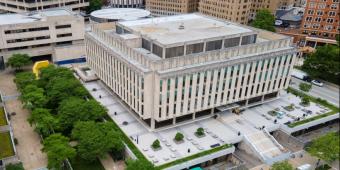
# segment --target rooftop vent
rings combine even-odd
[[[183,23],[182,22],[178,29],[181,30],[183,30],[185,28]]]

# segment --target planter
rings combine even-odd
[[[184,140],[176,141],[178,140],[173,139],[173,140],[176,144],[180,144],[184,143]]]
[[[201,135],[199,135],[196,133],[194,133],[196,137],[201,138],[205,137],[207,135],[205,133]]]
[[[289,107],[291,106],[287,106],[283,108],[288,111],[290,112],[295,110],[293,109],[295,108]]]
[[[308,107],[310,104],[299,103],[300,105],[304,107]]]
[[[157,148],[151,147],[153,151],[158,151],[162,149],[161,145],[160,147]]]

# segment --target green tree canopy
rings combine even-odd
[[[339,53],[340,51],[338,46],[332,45],[327,45],[319,47],[316,48],[316,52],[309,55],[304,62],[302,69],[308,73],[311,77],[317,79],[321,79],[338,84],[340,84],[340,60]]]
[[[121,152],[125,149],[121,139],[121,135],[114,126],[112,122],[106,122],[96,123],[92,121],[86,122],[77,122],[74,127],[72,131],[72,137],[78,140],[77,150],[80,157],[87,160],[92,161],[110,151],[113,149]]]
[[[59,126],[61,130],[73,129],[72,128],[73,124],[78,121],[87,121],[91,120],[95,121],[98,120],[104,116],[107,112],[106,108],[101,105],[101,104],[94,100],[90,100],[86,101],[80,98],[74,97],[72,97],[63,101],[62,101],[58,109],[58,118],[60,123]]]
[[[25,88],[25,86],[29,85],[29,84],[33,85],[37,84],[37,80],[35,79],[35,75],[31,72],[18,72],[20,73],[16,73],[14,81],[16,83],[17,87],[20,91]]]
[[[44,93],[44,89],[40,88],[35,85],[28,85],[22,90],[22,94],[21,99],[22,99],[24,103],[24,107],[31,110],[38,107],[44,107],[47,102],[47,99]]]
[[[30,58],[27,54],[13,54],[8,60],[7,64],[12,67],[15,68],[16,71],[21,69],[23,66],[31,64],[32,62]]]
[[[289,161],[284,161],[282,162],[278,162],[273,164],[271,168],[271,170],[292,170],[294,169],[292,165],[287,162]]]
[[[70,69],[62,67],[57,67],[54,65],[49,65],[48,67],[42,68],[40,70],[40,76],[39,81],[40,87],[46,88],[47,84],[54,79],[59,78],[74,78],[72,71]]]
[[[330,163],[336,160],[339,160],[340,156],[339,154],[340,152],[340,148],[339,144],[340,142],[339,137],[339,132],[331,132],[312,141],[311,145],[308,148],[307,146],[307,151],[313,156],[315,156]]]
[[[272,15],[270,11],[266,9],[262,9],[257,12],[254,20],[251,25],[254,27],[270,31],[275,32],[275,26],[274,28],[275,19],[274,15]]]
[[[89,93],[77,79],[71,78],[57,77],[59,78],[52,79],[47,85],[46,90],[46,94],[48,98],[50,108],[53,109],[57,108],[60,102],[72,96],[84,98],[90,95],[89,94]]]
[[[33,122],[35,125],[35,130],[40,134],[44,136],[47,136],[54,132],[54,127],[55,127],[57,123],[57,119],[50,113],[48,109],[40,108],[38,108],[33,110],[28,120],[32,126]]]
[[[66,159],[75,157],[76,155],[76,150],[69,145],[69,138],[66,137],[60,134],[52,134],[44,140],[43,144],[43,148],[42,150],[47,153],[48,159],[48,168],[62,169],[60,168],[63,167],[63,166]]]
[[[158,168],[155,168],[153,164],[152,165],[149,161],[145,160],[139,160],[141,159],[136,160],[133,160],[129,159],[128,161],[127,159],[127,163],[126,170],[155,170]]]
[[[89,2],[89,6],[87,8],[87,12],[90,13],[96,10],[102,9],[100,8],[104,5],[104,1],[102,0],[90,0]]]

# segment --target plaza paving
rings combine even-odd
[[[228,111],[221,113],[217,119],[209,118],[197,121],[192,123],[154,132],[150,132],[146,125],[140,121],[137,117],[116,95],[112,93],[99,81],[84,84],[96,100],[106,107],[110,116],[131,139],[143,154],[152,162],[156,165],[159,165],[192,155],[196,153],[211,149],[211,145],[233,144],[242,141],[245,135],[261,153],[266,157],[274,157],[287,152],[284,148],[273,139],[267,132],[260,130],[264,125],[268,131],[273,131],[278,129],[289,121],[293,122],[297,118],[303,119],[315,116],[329,111],[328,109],[313,103],[306,107],[300,106],[300,98],[294,96],[283,92],[280,98],[274,101],[258,106],[247,109],[239,115],[234,114]],[[184,134],[185,138],[183,143],[177,145],[173,139],[177,132]],[[194,132],[200,127],[205,128],[206,136],[201,138],[195,137]],[[159,139],[162,150],[155,151],[151,148],[151,144],[157,139]],[[281,117],[271,116],[267,112],[275,109],[284,113]],[[294,111],[286,111],[283,107],[293,104],[295,105]],[[276,118],[277,123],[273,123]],[[310,110],[309,114],[306,113]]]

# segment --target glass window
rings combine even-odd
[[[217,50],[222,48],[222,40],[214,40],[216,41],[212,41],[206,42],[206,51],[208,51]]]
[[[236,38],[225,39],[224,42],[224,47],[226,48],[230,47],[239,46],[240,38],[241,37],[234,37]]]

